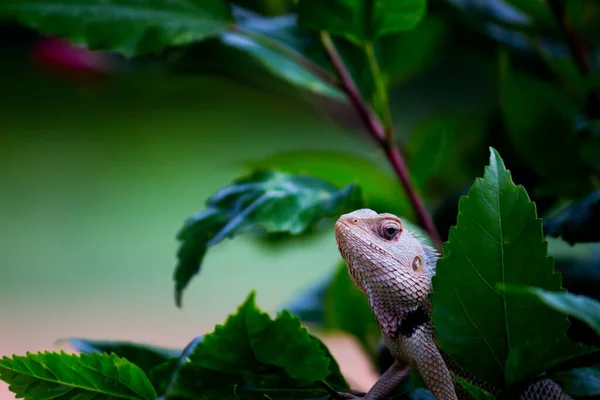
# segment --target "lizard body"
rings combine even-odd
[[[335,227],[336,241],[340,252],[348,267],[349,274],[353,282],[367,297],[381,328],[383,341],[395,360],[394,364],[385,372],[365,396],[363,400],[381,400],[386,398],[410,372],[413,368],[417,370],[437,400],[454,400],[470,397],[453,379],[451,372],[486,389],[493,394],[500,394],[498,389],[476,378],[458,366],[438,347],[430,314],[432,307],[429,298],[431,287],[431,278],[435,273],[435,267],[439,254],[405,229],[400,218],[392,214],[380,214],[368,209],[362,209],[340,216]],[[531,385],[521,398],[528,400],[563,400],[570,399],[557,384],[550,380],[544,380]],[[351,399],[359,398],[351,394],[343,394],[344,398]]]

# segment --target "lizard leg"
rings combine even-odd
[[[363,400],[381,400],[386,398],[411,372],[412,368],[397,361],[395,361],[384,373],[367,393]]]
[[[419,355],[415,360],[415,366],[427,386],[434,396],[436,400],[457,400],[457,396],[454,387],[453,378],[442,357],[438,349],[432,341],[428,341],[422,344]]]
[[[397,361],[396,360],[371,388],[363,398],[349,393],[339,393],[345,399],[379,400],[383,400],[408,376],[413,367],[402,364]]]

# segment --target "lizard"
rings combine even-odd
[[[412,369],[416,369],[429,389],[437,400],[453,400],[470,398],[466,392],[452,377],[453,373],[483,388],[494,395],[500,394],[500,390],[470,374],[455,363],[439,348],[430,316],[432,305],[429,299],[432,278],[440,254],[433,248],[423,243],[422,239],[405,229],[402,220],[395,215],[387,213],[378,213],[369,209],[361,209],[340,216],[335,225],[335,236],[339,251],[347,266],[349,275],[356,286],[365,294],[381,328],[383,342],[396,360],[364,396],[362,400],[383,400],[408,376]],[[522,400],[565,400],[570,399],[555,382],[548,379],[531,384],[521,395]],[[353,393],[339,393],[343,399],[357,399],[362,398]]]

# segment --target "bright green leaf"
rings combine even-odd
[[[454,379],[461,385],[474,400],[494,400],[496,397],[492,394],[488,392],[480,387],[475,385],[460,377],[461,376],[453,375]]]
[[[252,373],[257,373],[274,368],[280,368],[291,378],[298,381],[311,383],[320,380],[324,380],[329,374],[329,362],[317,341],[313,340],[305,328],[301,327],[300,320],[284,310],[278,314],[276,319],[272,320],[269,315],[260,311],[256,306],[253,292],[234,315],[230,316],[223,326],[216,326],[215,333],[207,334],[190,356],[190,360],[205,367],[225,372],[232,371],[246,371]]]
[[[334,35],[343,36],[355,42],[373,41],[378,38],[390,34],[415,28],[425,14],[426,8],[426,0],[380,0],[376,1],[368,0],[300,0],[298,5],[299,25],[311,29],[327,31]]]
[[[329,182],[339,187],[345,186],[349,182],[356,182],[362,190],[365,206],[374,209],[380,209],[399,215],[411,217],[412,211],[404,192],[397,182],[397,178],[386,167],[359,155],[341,151],[330,151],[305,149],[278,153],[263,159],[248,162],[247,167],[252,168],[274,169],[295,174],[306,174]]]
[[[529,342],[525,342],[511,349],[506,361],[506,380],[507,386],[511,386],[522,380],[531,379],[549,370],[558,368],[563,364],[570,362],[575,359],[582,358],[600,352],[600,348],[589,347],[569,340],[564,336],[561,338],[555,338],[534,339]]]
[[[3,357],[0,361],[0,379],[9,384],[9,389],[19,397],[32,400],[62,398],[80,398],[90,399],[94,397],[110,399],[151,400],[156,399],[156,393],[146,375],[140,368],[128,361],[115,355],[102,355],[95,353],[91,355],[83,354],[79,356],[62,353],[45,352],[36,354],[30,353],[24,356]]]
[[[566,393],[575,397],[585,397],[600,396],[600,367],[593,367],[589,368],[578,368],[567,371],[558,372],[552,375],[552,379],[560,383]]]
[[[176,286],[176,303],[180,305],[182,292],[193,276],[199,272],[200,266],[207,248],[216,244],[228,237],[232,237],[254,228],[262,228],[263,232],[297,235],[304,233],[325,217],[335,217],[358,208],[362,205],[361,191],[357,185],[350,184],[340,190],[330,183],[309,176],[288,174],[274,171],[258,171],[238,180],[231,185],[219,191],[207,201],[207,209],[187,220],[177,237],[182,243],[177,254],[178,262],[174,275]]]
[[[547,256],[547,246],[543,239],[541,220],[537,218],[535,207],[522,186],[516,186],[498,153],[491,148],[490,165],[485,168],[484,178],[476,180],[466,197],[461,197],[456,226],[451,228],[448,241],[443,246],[444,257],[438,261],[436,275],[433,279],[433,310],[432,317],[441,346],[458,364],[474,375],[500,388],[504,388],[505,366],[506,360],[512,349],[542,338],[563,338],[568,326],[568,320],[557,312],[541,305],[533,299],[525,299],[519,295],[503,293],[497,289],[497,283],[535,285],[550,290],[561,290],[561,276],[554,272],[552,259]],[[514,369],[516,377],[522,373],[518,363]]]
[[[323,343],[309,334],[306,329],[300,325],[300,320],[286,311],[280,312],[274,320],[256,307],[253,292],[247,299],[238,309],[237,313],[229,316],[224,325],[217,325],[214,332],[204,336],[202,341],[198,341],[190,353],[187,362],[181,366],[172,396],[183,393],[213,393],[228,399],[235,391],[238,398],[260,398],[264,393],[273,396],[279,391],[283,392],[293,390],[299,393],[293,397],[299,398],[300,394],[310,393],[315,397],[324,392],[315,382],[326,381],[338,390],[345,390],[349,387],[339,372],[339,367]]]
[[[93,49],[115,51],[130,56],[143,53],[158,52],[169,46],[183,45],[222,33],[232,23],[229,9],[224,0],[181,0],[159,1],[127,0],[21,0],[0,5],[0,17],[14,18],[44,34],[60,36]]]
[[[564,292],[553,292],[534,287],[529,287],[507,286],[503,290],[512,293],[531,295],[535,296],[539,301],[557,311],[578,319],[584,322],[593,329],[596,333],[600,335],[600,302],[590,297]]]

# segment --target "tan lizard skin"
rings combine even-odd
[[[368,209],[362,209],[340,216],[335,227],[335,235],[339,250],[348,267],[349,274],[355,284],[368,298],[371,307],[381,327],[383,341],[396,361],[380,378],[362,400],[384,400],[413,369],[417,370],[437,400],[456,400],[470,397],[453,379],[450,371],[484,388],[493,394],[500,394],[498,389],[474,377],[454,363],[449,357],[438,348],[433,325],[429,317],[432,307],[428,296],[431,289],[431,281],[439,254],[431,247],[426,245],[403,227],[401,219],[392,214],[380,214]],[[570,399],[557,384],[549,379],[530,385],[520,398],[530,400],[561,400]],[[345,392],[342,398],[351,399],[361,398]]]

